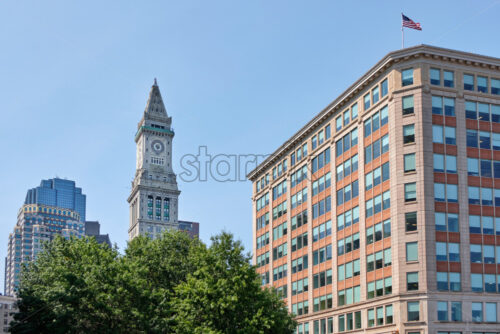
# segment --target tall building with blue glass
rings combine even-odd
[[[86,208],[86,195],[82,194],[82,189],[77,187],[73,181],[56,178],[48,180],[42,180],[40,186],[28,190],[24,203],[18,212],[17,223],[9,237],[5,273],[5,285],[4,290],[6,295],[14,295],[19,283],[21,267],[22,263],[34,260],[42,249],[45,242],[49,242],[59,235],[65,238],[75,237],[80,238],[85,236],[86,230],[85,216]]]
[[[37,204],[51,206],[73,210],[79,213],[80,217],[80,221],[85,221],[86,215],[85,216],[86,206],[86,195],[82,193],[82,189],[76,186],[74,181],[57,178],[42,181],[40,185],[41,186],[28,190],[24,204]]]

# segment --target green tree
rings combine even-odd
[[[35,261],[26,266],[22,271],[18,305],[19,309],[11,326],[11,333],[236,333],[292,333],[296,323],[288,313],[284,304],[273,291],[261,288],[255,270],[249,263],[249,256],[244,254],[243,246],[229,234],[223,233],[213,238],[210,247],[182,232],[164,233],[162,238],[152,240],[147,237],[137,237],[129,243],[124,255],[120,255],[117,250],[99,244],[93,239],[70,239],[57,238],[46,246]]]
[[[75,239],[67,240],[60,237],[45,245],[45,250],[40,253],[36,261],[32,262],[22,270],[18,304],[19,312],[14,317],[14,321],[11,326],[11,333],[67,333],[69,327],[73,333],[86,333],[100,329],[105,324],[109,333],[120,327],[120,318],[115,309],[113,296],[117,294],[119,288],[115,283],[120,271],[117,251],[106,246],[100,245],[93,239]]]
[[[253,266],[249,265],[250,256],[243,253],[244,249],[241,242],[233,240],[232,234],[224,233],[212,238],[212,243],[210,247],[197,253],[194,259],[196,269],[188,276],[186,281],[179,284],[176,288],[176,294],[173,305],[178,323],[177,328],[177,333],[194,333],[198,334],[213,333],[293,333],[296,323],[289,315],[286,307],[273,290],[261,288],[258,275]]]

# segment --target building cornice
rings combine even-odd
[[[310,121],[298,131],[252,171],[247,174],[247,178],[254,181],[265,171],[276,162],[284,157],[286,153],[293,148],[317,128],[317,126],[332,116],[340,110],[367,86],[390,68],[401,62],[405,62],[423,57],[444,61],[449,61],[471,66],[475,66],[485,68],[492,70],[500,70],[500,59],[498,58],[460,51],[432,46],[426,45],[419,45],[417,46],[390,52],[379,61],[360,78],[349,87]]]
[[[128,203],[132,203],[131,202],[139,190],[146,192],[153,193],[159,193],[166,194],[174,196],[179,196],[181,192],[180,190],[176,189],[172,189],[164,188],[160,186],[147,185],[143,184],[138,184],[133,187],[131,192],[128,198],[127,199]]]
[[[155,134],[167,134],[173,136],[175,134],[172,128],[166,129],[157,128],[143,125],[138,130],[135,136],[135,143],[143,132],[149,132]]]

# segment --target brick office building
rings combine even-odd
[[[496,333],[500,331],[500,59],[430,46],[422,45],[389,53],[280,147],[247,176],[253,183],[253,203],[254,259],[263,284],[275,286],[299,321],[297,333],[328,333],[349,331],[355,333]]]

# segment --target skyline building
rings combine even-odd
[[[90,237],[94,237],[99,244],[107,244],[111,249],[112,245],[110,239],[109,234],[101,234],[100,231],[100,223],[97,221],[86,221],[85,224],[85,236]]]
[[[28,190],[24,204],[38,204],[69,209],[78,212],[81,221],[85,221],[86,217],[86,195],[82,194],[82,189],[77,187],[74,181],[63,179],[57,178],[46,180],[42,180],[40,186],[32,189]]]
[[[180,225],[178,218],[178,198],[180,194],[172,164],[172,141],[175,134],[171,126],[172,118],[168,116],[159,88],[155,79],[142,117],[138,124],[138,129],[135,136],[136,148],[136,171],[132,186],[131,193],[127,200],[130,206],[129,241],[137,236],[147,234],[152,238],[157,237],[166,230],[184,230],[191,234],[198,234],[199,228],[199,223],[183,221]]]
[[[37,254],[42,251],[43,243],[53,240],[56,235],[60,235],[67,239],[73,236],[80,238],[85,235],[86,224],[91,224],[92,230],[97,238],[101,238],[99,234],[99,223],[95,222],[86,223],[84,219],[86,212],[86,195],[82,193],[82,189],[77,187],[74,181],[57,178],[46,180],[42,180],[40,186],[28,190],[24,203],[18,211],[17,223],[8,239],[8,249],[5,261],[4,293],[9,296],[14,296],[19,283],[21,264],[36,259]],[[109,239],[106,234],[103,241],[108,243]]]
[[[500,333],[500,59],[476,54],[423,45],[390,52],[282,145],[247,176],[253,182],[253,259],[264,286],[274,286],[298,321],[297,334],[313,333],[488,334]]]

